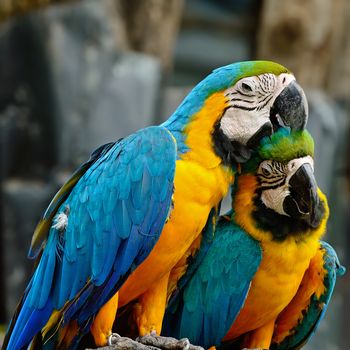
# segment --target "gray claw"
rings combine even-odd
[[[101,350],[160,350],[150,346],[148,346],[126,337],[122,337],[118,334],[114,333],[108,337],[108,346],[100,348],[98,349]],[[89,350],[93,350],[91,349],[86,349]]]
[[[108,346],[113,346],[117,344],[118,343],[118,339],[122,337],[120,335],[116,333],[112,333],[108,338],[107,342]]]
[[[191,345],[188,339],[184,338],[179,340],[171,337],[167,337],[159,336],[153,332],[149,335],[148,335],[135,339],[139,342],[145,345],[155,347],[159,349],[166,350],[204,350],[202,347]]]

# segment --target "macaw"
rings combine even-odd
[[[168,284],[174,284],[185,270],[185,265],[173,280],[169,281],[172,269],[186,256],[192,254],[199,246],[203,229],[208,221],[213,221],[220,203],[234,180],[234,163],[247,161],[261,138],[272,133],[282,125],[298,130],[303,129],[307,121],[308,111],[305,95],[292,74],[284,67],[276,63],[264,61],[252,61],[232,64],[215,70],[194,88],[170,118],[159,126],[152,126],[136,132],[122,140],[102,146],[75,172],[54,197],[34,232],[29,255],[37,259],[36,268],[14,315],[4,342],[4,349],[18,350],[30,345],[34,348],[40,344],[47,348],[76,348],[82,336],[90,330],[97,346],[105,345],[110,337],[117,308],[137,299],[139,305],[138,328],[141,335],[160,331],[165,308]]]
[[[331,246],[319,240],[325,232],[329,209],[325,195],[318,189],[313,173],[313,140],[307,131],[290,132],[280,128],[271,138],[264,138],[256,156],[242,166],[241,174],[237,177],[233,192],[233,208],[229,214],[220,217],[213,239],[212,232],[204,233],[201,250],[189,266],[188,271],[178,283],[178,288],[171,298],[164,318],[163,335],[179,338],[187,337],[193,343],[207,348],[214,346],[232,349],[253,348],[286,350],[299,349],[314,332],[325,312],[332,294],[337,275],[345,272]]]

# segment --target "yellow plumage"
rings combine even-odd
[[[173,286],[185,271],[184,256],[194,253],[199,246],[200,240],[199,236],[205,225],[212,208],[216,208],[227,192],[234,179],[232,171],[222,164],[222,160],[214,152],[211,135],[216,122],[221,116],[226,106],[226,99],[222,93],[214,93],[206,101],[202,109],[193,116],[185,131],[186,137],[185,142],[189,149],[176,163],[173,200],[174,206],[165,225],[159,240],[148,257],[131,275],[119,291],[119,307],[137,299],[139,304],[137,308],[138,312],[136,318],[141,336],[154,330],[160,333],[167,295],[168,285]],[[105,329],[105,325],[101,326],[95,325],[92,329],[95,340],[101,339],[101,335],[97,331],[94,335],[94,329]],[[104,322],[102,318],[97,317],[95,322]],[[116,312],[116,308],[110,308],[110,313]],[[175,271],[171,272],[174,267]]]
[[[224,341],[234,339],[240,335],[252,331],[245,337],[244,346],[250,348],[268,348],[270,345],[276,319],[281,312],[291,301],[297,292],[305,272],[309,266],[312,259],[316,256],[319,246],[319,240],[325,232],[329,211],[326,198],[319,189],[318,194],[325,207],[325,214],[318,228],[303,234],[302,238],[290,236],[283,241],[274,241],[272,235],[259,229],[251,214],[255,208],[253,199],[258,182],[254,175],[246,175],[238,179],[240,189],[237,193],[234,201],[235,221],[260,243],[263,253],[263,258],[257,272],[254,277],[246,300],[243,307],[233,325],[225,337]],[[321,280],[318,293],[322,293]]]

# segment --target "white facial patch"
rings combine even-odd
[[[286,214],[283,208],[283,202],[287,195],[289,195],[289,190],[288,185],[286,185],[273,189],[263,190],[261,197],[262,202],[264,203],[266,207],[272,209],[279,214],[288,216],[290,215]]]
[[[266,207],[272,209],[279,214],[289,216],[283,209],[283,202],[286,197],[290,194],[289,187],[289,181],[290,179],[302,165],[306,164],[310,164],[313,170],[314,166],[313,158],[310,156],[300,158],[294,159],[288,162],[287,166],[285,168],[285,174],[286,180],[283,185],[276,188],[263,190],[261,196],[262,201]]]
[[[225,94],[229,107],[221,118],[220,126],[224,134],[232,141],[237,141],[245,145],[254,134],[266,123],[270,122],[270,110],[276,98],[287,85],[295,79],[293,75],[285,73],[276,76],[270,73],[261,74],[261,75],[243,78],[234,85],[225,91]]]
[[[264,111],[260,111],[253,113],[248,113],[246,111],[239,109],[228,109],[225,113],[221,120],[220,125],[223,132],[231,141],[237,141],[245,145],[246,145],[250,138],[267,122],[269,122],[269,116]]]

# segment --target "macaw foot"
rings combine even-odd
[[[107,339],[107,342],[108,346],[112,346],[118,343],[118,341],[121,337],[120,335],[116,333],[112,333]]]
[[[108,338],[108,347],[100,348],[102,350],[112,349],[115,350],[158,350],[151,347],[142,344],[137,341],[131,339],[126,337],[122,337],[118,334],[116,333],[112,333]],[[88,349],[91,350],[93,349]]]
[[[164,350],[205,350],[201,347],[190,344],[189,339],[185,338],[179,340],[171,337],[158,336],[154,330],[151,334],[140,337],[136,339],[139,343],[149,346]]]

